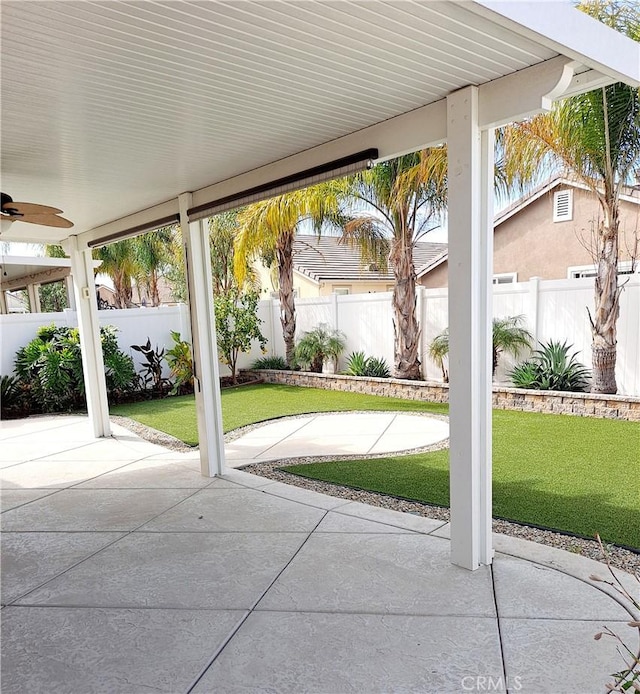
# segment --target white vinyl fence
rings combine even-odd
[[[593,307],[593,278],[548,281],[533,279],[528,282],[494,286],[493,314],[496,318],[523,314],[525,325],[539,343],[552,339],[569,342],[584,364],[591,366],[591,336],[587,308]],[[351,351],[363,351],[369,356],[384,357],[392,367],[394,337],[390,292],[297,299],[297,336],[323,322],[345,333],[347,344],[338,368],[343,368]],[[149,336],[153,346],[171,348],[170,330],[179,331],[184,338],[189,334],[187,308],[183,305],[167,307],[100,311],[100,324],[117,326],[119,346],[139,364],[141,355],[130,348],[130,344],[142,344]],[[618,329],[617,381],[620,394],[640,396],[640,276],[623,279],[627,283],[621,296]],[[16,351],[34,338],[38,326],[52,324],[77,326],[75,311],[55,314],[0,315],[1,341],[0,374],[12,374]],[[420,289],[418,293],[418,311],[422,328],[421,353],[424,375],[427,380],[441,380],[440,368],[428,358],[428,344],[448,325],[448,294],[446,289]],[[262,332],[268,340],[267,354],[284,356],[278,300],[260,301],[258,314],[262,322]],[[527,354],[522,354],[517,361],[505,355],[501,358],[496,381],[507,383],[506,371]],[[239,368],[246,368],[263,353],[256,344],[250,354],[240,356]],[[221,366],[221,374],[229,373],[227,368]]]

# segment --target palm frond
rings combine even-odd
[[[387,270],[390,247],[390,243],[384,227],[378,218],[371,216],[359,216],[348,219],[344,224],[341,242],[360,249],[363,264],[375,264],[383,271]]]

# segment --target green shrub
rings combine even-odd
[[[567,391],[580,392],[585,391],[589,385],[591,374],[590,370],[577,360],[577,352],[570,356],[569,351],[573,345],[551,341],[534,352],[530,359],[516,366],[509,374],[515,387],[542,390]]]
[[[29,413],[28,400],[22,383],[18,377],[4,375],[0,377],[0,419],[6,419],[17,418],[25,416]]]
[[[171,370],[171,374],[174,379],[173,387],[171,391],[172,395],[181,395],[193,392],[193,365],[191,349],[189,343],[181,339],[180,333],[176,331],[171,331],[171,336],[174,342],[174,346],[166,352],[165,358]]]
[[[251,366],[251,369],[256,370],[266,369],[281,370],[287,370],[288,368],[287,364],[284,358],[279,356],[264,356],[266,357],[261,357],[255,360]]]
[[[371,357],[366,357],[365,352],[353,352],[348,359],[346,374],[356,376],[386,378],[390,378],[390,371],[387,363],[383,358]]]
[[[28,393],[31,407],[34,411],[43,412],[66,411],[83,407],[85,403],[85,394],[79,336],[79,329],[50,325],[38,329],[36,338],[17,352],[15,365],[18,378],[22,381]],[[108,326],[100,329],[100,334],[104,360],[107,389],[110,398],[117,401],[123,393],[133,389],[137,378],[132,359],[120,351],[117,344],[115,327]]]
[[[157,345],[155,351],[151,346],[149,337],[144,345],[130,345],[131,348],[139,352],[143,355],[144,359],[142,363],[142,371],[138,377],[138,382],[141,390],[147,395],[153,397],[163,397],[170,389],[172,384],[170,380],[163,377],[163,362],[165,355],[165,349],[159,350]]]

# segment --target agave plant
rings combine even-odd
[[[352,352],[349,356],[347,362],[347,367],[345,372],[347,375],[358,376],[364,376],[365,366],[366,368],[367,357],[363,351],[359,351],[357,352]]]
[[[371,377],[386,378],[390,378],[390,370],[388,364],[383,358],[371,357],[366,357],[365,352],[359,351],[351,354],[348,359],[346,373],[347,375]]]
[[[383,358],[369,357],[367,360],[365,367],[365,376],[377,378],[389,378],[391,374],[388,364]]]
[[[587,389],[590,383],[591,374],[590,370],[577,360],[577,353],[569,354],[572,345],[553,340],[542,345],[541,349],[535,351],[530,359],[516,366],[509,374],[515,387],[544,390],[583,392]]]
[[[288,368],[287,364],[284,358],[280,356],[264,356],[266,357],[261,357],[255,360],[251,366],[252,370],[270,369],[273,370],[287,370]]]

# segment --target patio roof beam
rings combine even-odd
[[[64,280],[69,276],[71,271],[69,267],[61,267],[32,273],[4,281],[0,281],[0,289],[7,291],[8,290],[24,289],[30,284],[49,284],[55,282]]]
[[[636,87],[640,86],[640,64],[638,60],[638,45],[630,38],[625,36],[608,26],[579,11],[569,2],[555,2],[548,12],[537,2],[514,2],[510,0],[475,0],[465,5],[467,9],[500,25],[519,35],[541,44],[565,56],[582,62],[590,68],[608,74],[612,82],[621,81]]]

